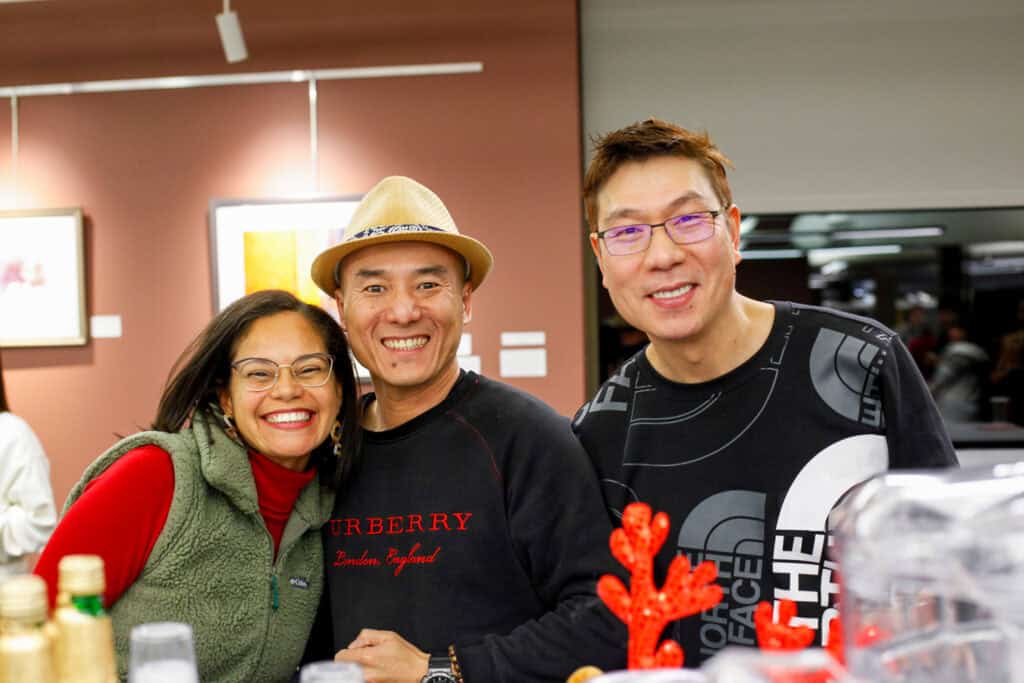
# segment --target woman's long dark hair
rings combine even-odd
[[[210,411],[209,404],[219,405],[218,391],[229,384],[232,358],[242,338],[256,320],[282,312],[296,312],[305,317],[320,334],[327,352],[334,357],[334,374],[341,388],[342,402],[338,417],[342,425],[342,458],[335,458],[332,453],[333,443],[329,438],[312,452],[323,482],[339,490],[349,478],[357,465],[360,433],[356,380],[346,339],[338,324],[321,308],[302,302],[290,293],[280,290],[265,290],[248,295],[236,301],[215,317],[189,345],[172,367],[167,384],[161,397],[153,429],[172,433],[180,430],[195,410]]]
[[[3,380],[2,366],[2,362],[0,362],[0,412],[5,412],[9,411],[9,407],[7,402]]]

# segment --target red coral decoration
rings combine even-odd
[[[845,655],[843,641],[843,634],[842,623],[837,619],[833,619],[829,625],[829,633],[827,642],[825,648],[840,665],[845,667]]]
[[[809,646],[814,640],[815,630],[805,626],[790,626],[791,621],[796,615],[797,608],[795,602],[787,600],[781,600],[779,607],[779,619],[777,623],[773,619],[773,605],[768,602],[759,602],[754,614],[754,621],[758,644],[761,649],[776,651],[790,651],[801,650]]]
[[[755,611],[754,618],[758,644],[761,649],[777,651],[790,651],[803,649],[809,646],[814,638],[814,631],[807,626],[790,626],[791,621],[796,615],[796,606],[793,601],[781,600],[779,606],[779,622],[773,621],[773,611],[771,603],[761,601]],[[828,640],[824,648],[840,665],[845,666],[842,623],[837,619],[830,621]],[[868,627],[860,632],[857,642],[859,647],[884,638],[884,634],[873,627]]]
[[[598,583],[598,595],[614,614],[627,625],[629,632],[628,669],[645,669],[666,667],[677,668],[683,665],[684,653],[680,645],[671,639],[658,644],[658,639],[667,624],[710,608],[722,600],[722,589],[716,584],[717,570],[713,562],[705,561],[692,571],[688,559],[681,555],[674,558],[670,565],[663,589],[659,591],[654,587],[653,560],[663,545],[669,530],[669,517],[661,511],[652,517],[651,506],[641,503],[630,503],[623,512],[621,529],[613,530],[610,539],[611,554],[631,573],[630,588],[628,592],[620,579],[611,575],[603,575]]]
[[[797,612],[795,601],[781,600],[779,604],[779,618],[777,622],[773,620],[773,608],[770,602],[760,602],[755,610],[754,619],[758,645],[762,649],[772,651],[792,651],[805,649],[813,643],[815,631],[809,627],[790,625]],[[830,624],[828,640],[825,648],[840,666],[846,665],[843,651],[841,622],[836,618]],[[787,683],[826,683],[833,680],[831,672],[826,671],[812,671],[796,675],[776,676],[771,679]]]

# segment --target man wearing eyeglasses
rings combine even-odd
[[[655,564],[659,584],[673,556],[684,553],[694,565],[707,559],[716,564],[724,598],[717,607],[676,623],[664,633],[684,646],[685,666],[696,666],[726,645],[756,645],[752,614],[759,601],[791,600],[797,603],[799,623],[816,628],[818,645],[827,642],[829,624],[836,615],[837,577],[828,553],[827,513],[849,487],[887,468],[955,466],[955,453],[922,379],[899,336],[873,320],[812,306],[754,300],[736,291],[741,210],[734,204],[726,173],[730,162],[708,137],[662,121],[648,120],[605,135],[598,142],[583,185],[591,242],[607,290],[621,317],[648,336],[650,344],[627,361],[578,412],[573,426],[597,468],[613,520],[630,502],[642,501],[670,515],[672,528]]]

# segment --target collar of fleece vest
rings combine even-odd
[[[204,478],[210,485],[223,493],[242,511],[251,514],[259,514],[258,498],[246,448],[228,436],[214,417],[204,412],[197,412],[191,425],[181,431],[190,430],[199,453],[200,467]],[[295,511],[310,527],[319,528],[331,516],[332,497],[325,492],[314,496],[300,495],[295,504]],[[320,487],[312,487],[318,491]]]

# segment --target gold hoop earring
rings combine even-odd
[[[333,447],[332,452],[335,458],[339,458],[342,457],[342,446],[341,442],[342,432],[342,425],[340,420],[336,420],[331,430],[330,437],[333,443]]]

